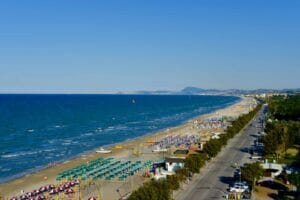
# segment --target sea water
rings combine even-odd
[[[98,147],[113,144],[155,132],[168,127],[179,125],[196,116],[214,111],[232,104],[237,101],[239,101],[239,97],[229,96],[200,96],[168,95],[20,95],[0,95],[0,183],[36,170],[46,166],[51,163],[63,161],[85,152],[90,151]]]

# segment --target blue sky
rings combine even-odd
[[[199,0],[195,1],[157,0],[146,1],[136,0],[105,1],[47,0],[26,1],[4,0],[0,2],[0,92],[107,92],[166,89],[177,90],[187,86],[224,89],[231,88],[249,89],[262,88],[293,88],[300,87],[300,1],[251,0],[247,1],[235,0]]]

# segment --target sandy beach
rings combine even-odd
[[[225,131],[219,127],[214,128],[200,127],[203,122],[208,119],[222,117],[226,117],[235,118],[242,114],[249,112],[255,105],[255,101],[251,98],[242,97],[240,101],[228,107],[215,111],[215,112],[203,115],[190,120],[186,123],[177,127],[169,128],[153,134],[144,136],[130,141],[125,142],[109,147],[108,149],[112,150],[112,153],[106,154],[99,154],[94,151],[56,165],[5,183],[0,184],[0,195],[1,195],[8,199],[14,196],[20,196],[22,190],[28,192],[40,188],[40,186],[48,184],[57,184],[56,177],[60,172],[78,165],[83,164],[100,157],[112,157],[116,159],[144,160],[149,159],[160,159],[167,155],[151,153],[149,145],[155,141],[159,140],[161,138],[172,135],[197,134],[200,136],[203,141],[210,139],[212,133]],[[118,199],[120,198],[120,194],[123,195],[135,189],[144,182],[145,178],[141,177],[141,172],[123,181],[114,181],[116,180],[108,181],[106,180],[98,181],[83,192],[83,199],[87,199],[87,197],[101,195],[101,199],[109,200]],[[115,190],[119,189],[119,193]]]

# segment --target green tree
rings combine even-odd
[[[291,183],[297,187],[297,191],[298,190],[300,189],[300,174],[298,173],[293,173],[288,175],[288,179]]]
[[[241,168],[241,173],[242,179],[248,183],[249,184],[253,186],[256,180],[258,180],[263,176],[264,172],[264,170],[259,163],[247,163],[242,167]]]
[[[189,172],[185,166],[184,168],[176,170],[176,176],[177,176],[179,181],[181,182],[186,180],[189,174]]]
[[[203,146],[203,151],[208,154],[209,157],[215,157],[220,151],[222,147],[222,144],[220,140],[216,139],[212,139],[210,140],[206,143]]]
[[[200,157],[202,156],[198,154],[191,154],[186,158],[185,163],[185,168],[187,168],[190,172],[194,173],[198,173],[200,172],[200,168],[205,164],[205,162],[204,158]]]
[[[168,175],[166,179],[168,185],[171,190],[178,190],[180,188],[180,184],[178,176],[176,174],[174,175]]]
[[[128,199],[129,200],[170,200],[171,198],[171,192],[170,187],[167,181],[165,180],[162,180],[158,181],[151,181],[144,183],[145,184],[138,189],[133,192]]]

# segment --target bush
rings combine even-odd
[[[170,187],[167,181],[165,180],[160,180],[158,181],[150,181],[145,183],[138,189],[132,193],[128,199],[129,200],[170,200],[171,198],[171,192]]]
[[[186,180],[189,175],[189,172],[185,166],[184,168],[180,169],[179,168],[176,172],[176,176],[177,176],[179,181],[182,182]]]
[[[180,184],[178,176],[176,174],[174,175],[167,175],[167,176],[166,180],[170,190],[178,190],[180,186]]]
[[[217,139],[212,139],[210,140],[204,144],[203,149],[204,152],[208,154],[209,157],[215,157],[220,151],[222,147],[222,145],[221,140]]]
[[[200,172],[200,168],[205,164],[205,160],[204,159],[201,155],[197,154],[192,154],[188,156],[185,161],[185,167],[189,172],[194,173],[198,173]]]

